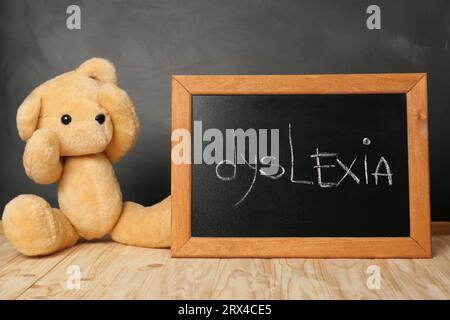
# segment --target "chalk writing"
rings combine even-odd
[[[307,157],[315,161],[312,167],[316,173],[316,181],[294,179],[294,174],[295,170],[294,143],[292,136],[292,125],[288,124],[288,133],[290,152],[290,169],[289,178],[291,183],[296,184],[300,184],[312,186],[316,185],[321,188],[338,188],[344,181],[349,179],[360,186],[361,180],[355,172],[354,168],[358,162],[358,156],[355,156],[350,164],[346,163],[340,159],[338,152],[320,150],[317,146],[314,152]],[[237,177],[237,164],[242,163],[251,170],[253,170],[250,185],[242,196],[234,205],[234,207],[241,205],[253,190],[259,176],[275,180],[282,178],[286,173],[285,167],[280,164],[280,159],[274,156],[269,156],[265,155],[258,159],[257,152],[253,152],[254,158],[247,161],[245,158],[244,153],[238,152],[237,148],[233,148],[234,152],[233,156],[234,160],[223,160],[216,164],[216,175],[218,179],[225,182],[234,181]],[[388,186],[392,186],[394,173],[392,171],[388,161],[385,156],[380,156],[375,169],[372,175],[376,186],[379,185],[380,178],[387,177]],[[323,170],[340,169],[343,173],[339,180],[335,181],[324,181],[323,176]],[[364,154],[363,163],[365,184],[370,184],[368,159],[367,154]],[[232,166],[232,171],[226,175],[222,170],[222,166]],[[372,143],[369,138],[365,138],[361,141],[366,147]],[[244,148],[238,148],[242,151]]]

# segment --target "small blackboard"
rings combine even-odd
[[[235,147],[241,137],[245,137],[245,154],[235,154],[237,158],[245,156],[245,161],[208,164],[192,163],[192,189],[199,192],[192,192],[192,236],[197,237],[376,237],[404,237],[410,235],[406,105],[406,94],[358,95],[299,95],[193,96],[192,108],[193,120],[193,137],[201,137],[212,128],[221,132],[225,141],[230,135],[226,136],[226,130],[243,129],[234,131]],[[249,155],[251,138],[255,144],[270,144],[272,135],[278,136],[278,151],[276,157],[270,152]],[[201,143],[199,150],[205,150],[211,142],[193,138],[193,151]],[[266,157],[273,157],[273,164],[267,165]],[[257,155],[258,161],[251,162]],[[237,133],[244,132],[245,136]]]
[[[213,77],[201,78],[192,76],[175,78],[173,109],[174,130],[180,120],[189,143],[175,139],[173,151],[173,252],[175,256],[269,256],[380,257],[429,256],[429,208],[428,189],[428,168],[417,160],[427,160],[426,137],[426,97],[425,74],[403,75],[281,76]],[[188,170],[188,192],[180,194],[178,183],[180,170]],[[174,160],[181,146],[188,148],[190,156]],[[183,245],[178,248],[178,240],[184,236]],[[413,192],[419,187],[423,189],[420,195]],[[185,92],[184,103],[178,91]],[[190,118],[181,120],[178,116]]]

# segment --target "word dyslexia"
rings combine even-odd
[[[324,152],[317,147],[308,157],[314,161],[313,169],[316,173],[316,181],[298,179],[299,173],[295,171],[294,142],[292,136],[292,125],[288,124],[289,136],[290,162],[287,168],[280,164],[279,149],[279,129],[261,129],[257,130],[253,129],[225,129],[225,139],[221,130],[213,128],[202,131],[202,121],[194,121],[194,164],[200,164],[215,165],[215,171],[217,178],[223,181],[232,181],[236,179],[238,165],[245,165],[253,171],[253,179],[247,192],[239,202],[243,201],[253,188],[258,176],[276,180],[284,176],[289,172],[290,182],[295,184],[316,185],[322,188],[335,188],[340,186],[345,179],[352,179],[357,185],[362,183],[369,184],[372,180],[375,185],[379,185],[381,179],[385,178],[389,186],[393,185],[393,173],[388,161],[384,156],[380,156],[374,169],[370,170],[368,164],[368,158],[366,154],[360,160],[357,155],[351,163],[345,163],[341,160],[336,152]],[[177,141],[172,150],[172,161],[176,164],[191,163],[191,138],[189,130],[179,129],[172,134],[172,141]],[[336,168],[343,173],[338,181],[323,181],[323,170]],[[355,172],[357,162],[364,167],[364,175],[359,177]],[[367,146],[371,145],[371,140],[367,137],[362,140],[363,144]],[[269,136],[270,131],[270,154],[268,154]],[[225,158],[224,155],[224,141],[225,143]]]

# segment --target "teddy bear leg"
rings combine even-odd
[[[9,202],[6,206],[3,213],[3,223],[4,233],[6,237],[18,251],[25,255],[30,256],[45,255],[53,253],[74,245],[80,237],[64,214],[58,209],[53,209],[43,198],[33,195],[20,195]]]
[[[118,222],[111,233],[111,236],[114,241],[130,245],[154,248],[165,248],[170,247],[171,205],[171,196],[152,206],[147,207],[131,202],[125,202],[121,216]]]

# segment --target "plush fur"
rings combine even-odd
[[[23,159],[25,171],[29,178],[40,184],[51,184],[59,181],[58,194],[59,209],[54,209],[43,199],[35,195],[20,195],[7,204],[3,213],[3,227],[5,235],[17,250],[26,255],[33,256],[50,254],[76,244],[79,238],[94,239],[110,234],[113,240],[126,244],[148,247],[170,247],[170,216],[171,208],[170,197],[151,207],[146,207],[130,202],[123,204],[121,191],[112,164],[120,160],[135,144],[140,131],[140,125],[132,102],[127,93],[118,87],[114,65],[105,59],[94,58],[85,62],[78,68],[48,81],[34,89],[17,110],[17,125],[20,136],[26,143]]]

